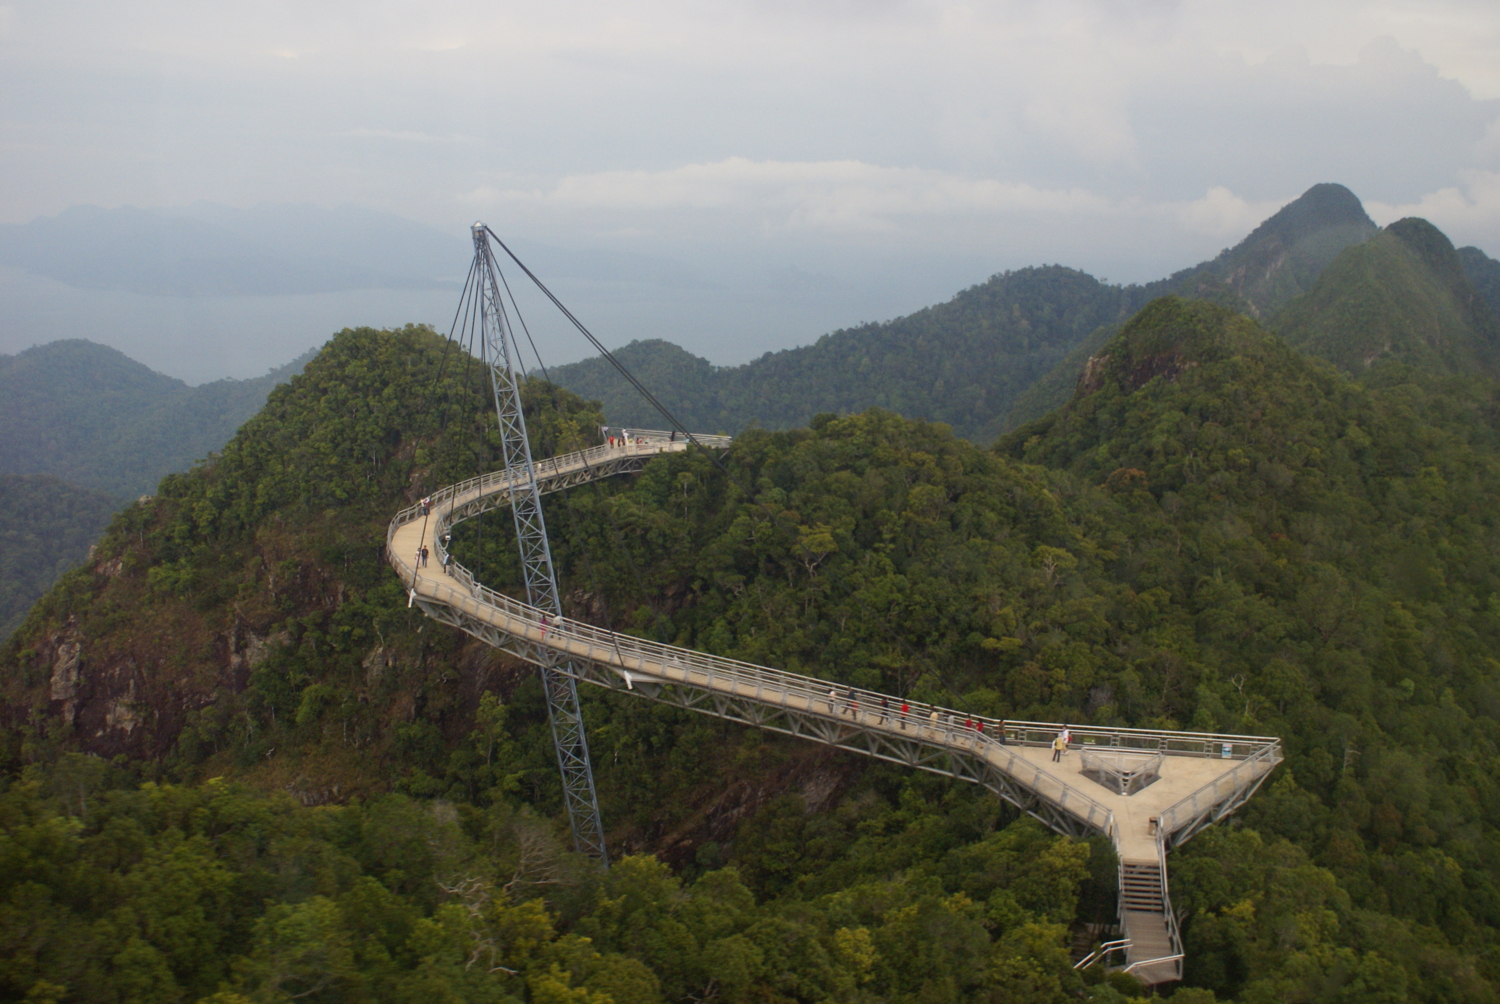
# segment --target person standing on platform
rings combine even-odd
[[[1067,744],[1064,738],[1065,733],[1059,733],[1052,743],[1053,755],[1052,762],[1060,762],[1064,752],[1067,748]]]

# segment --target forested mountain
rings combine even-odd
[[[802,425],[820,412],[852,412],[874,406],[947,423],[974,440],[993,439],[1015,397],[1053,368],[1093,330],[1122,321],[1131,309],[1133,295],[1071,268],[1048,266],[1004,273],[958,294],[952,300],[884,324],[869,324],[826,335],[810,346],[776,352],[739,367],[718,368],[664,341],[635,342],[616,353],[649,386],[672,386],[673,413],[693,430],[733,432],[753,424],[775,429]],[[552,379],[576,393],[602,401],[610,424],[657,428],[663,421],[602,358],[553,368]]]
[[[1364,242],[1379,230],[1355,195],[1342,184],[1317,184],[1269,218],[1238,244],[1213,259],[1144,287],[1147,299],[1172,294],[1215,300],[1258,318],[1269,317],[1297,295],[1306,291],[1345,248]]]
[[[1004,273],[959,294],[950,301],[893,321],[837,331],[808,346],[772,353],[738,367],[717,367],[664,341],[634,342],[616,353],[650,387],[672,387],[674,414],[692,429],[732,432],[754,425],[772,429],[795,427],[822,412],[848,413],[875,406],[952,426],[962,436],[982,443],[1065,402],[1088,357],[1117,332],[1121,323],[1152,298],[1175,293],[1214,301],[1259,316],[1268,316],[1306,288],[1345,247],[1363,241],[1378,230],[1352,192],[1340,185],[1320,183],[1275,214],[1239,243],[1214,259],[1145,286],[1109,286],[1079,271],[1055,265]],[[603,359],[595,359],[552,369],[552,379],[581,395],[601,401],[611,424],[655,428],[663,421]]]
[[[1482,251],[1475,247],[1464,247],[1457,250],[1460,262],[1473,288],[1483,297],[1495,316],[1500,317],[1500,262],[1490,258]]]
[[[0,641],[4,640],[20,623],[29,607],[65,572],[83,561],[91,544],[99,537],[122,502],[118,498],[73,486],[47,476],[0,474]]]
[[[414,328],[398,333],[344,332],[245,427],[212,465],[166,479],[157,495],[119,515],[89,568],[69,574],[0,653],[7,783],[0,799],[7,867],[0,871],[0,939],[27,946],[0,965],[4,993],[38,1000],[213,999],[219,1004],[243,1001],[569,1001],[947,999],[983,993],[995,1000],[1051,1001],[1088,986],[1093,1001],[1125,1002],[1112,984],[1073,973],[1066,947],[1069,924],[1108,909],[1109,858],[1102,845],[1072,844],[1008,814],[983,793],[850,762],[824,750],[608,695],[584,695],[614,852],[658,847],[681,871],[627,855],[602,877],[565,853],[554,818],[561,797],[536,675],[409,610],[379,551],[392,506],[495,461],[488,391],[477,368],[442,367],[443,340]],[[578,399],[534,384],[526,392],[537,452],[573,448],[600,416]]]
[[[271,389],[297,373],[312,353],[255,379],[217,381],[195,387],[153,371],[116,350],[81,339],[52,342],[0,359],[0,474],[44,474],[123,499],[151,492],[166,473],[183,470],[223,446],[246,419],[260,409]]]
[[[1319,183],[1273,215],[1238,244],[1213,259],[1138,289],[1132,303],[1132,311],[1157,296],[1177,295],[1206,300],[1262,319],[1272,316],[1295,297],[1313,287],[1319,276],[1345,249],[1368,239],[1380,229],[1369,219],[1357,197],[1343,185]],[[1040,417],[1067,402],[1090,357],[1118,333],[1118,326],[1100,329],[1071,351],[1063,362],[1021,394],[1005,418],[1004,427],[1010,429]]]
[[[1344,250],[1307,292],[1289,303],[1272,325],[1292,345],[1331,362],[1357,376],[1377,362],[1392,361],[1436,373],[1500,375],[1500,324],[1485,298],[1472,286],[1461,259],[1446,236],[1425,220],[1413,218],[1396,221],[1371,240]]]
[[[1112,913],[1109,849],[1047,836],[979,791],[610,693],[583,692],[609,841],[616,855],[653,851],[674,868],[629,857],[598,878],[559,849],[560,795],[540,688],[532,671],[412,612],[381,557],[386,519],[425,491],[496,463],[488,394],[477,368],[442,367],[443,340],[417,329],[342,332],[206,466],[173,478],[117,518],[88,567],[67,575],[0,651],[7,867],[0,870],[0,937],[28,946],[0,967],[8,996],[121,1001],[123,987],[150,987],[155,999],[553,1001],[857,1001],[1122,1002],[1140,991],[1070,969],[1068,931]],[[1389,386],[1356,382],[1243,317],[1203,301],[1156,300],[1102,349],[1067,407],[984,450],[938,426],[877,411],[740,437],[721,472],[699,454],[664,456],[639,475],[549,497],[547,513],[571,618],[1003,716],[1284,735],[1288,762],[1233,823],[1205,832],[1173,856],[1173,900],[1187,911],[1188,967],[1182,1001],[1492,1001],[1500,984],[1500,786],[1493,767],[1500,752],[1500,560],[1494,553],[1500,473],[1489,410],[1471,385],[1416,371]],[[536,452],[547,455],[584,442],[601,417],[587,402],[535,381],[525,390]],[[505,512],[462,532],[463,559],[500,587],[517,584]]]

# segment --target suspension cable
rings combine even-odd
[[[723,473],[728,474],[728,469],[714,453],[706,448],[618,359],[615,355],[606,348],[488,226],[484,225],[485,233],[495,241],[536,286],[599,352],[675,430],[683,434],[687,441],[702,450]]]

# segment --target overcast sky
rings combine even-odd
[[[1005,268],[1058,260],[1118,281],[1149,280],[1212,255],[1317,181],[1348,184],[1378,222],[1424,214],[1454,238],[1500,256],[1500,3],[1488,2],[1076,2],[950,3],[939,0],[636,0],[630,3],[399,2],[331,0],[251,3],[26,1],[0,5],[0,223],[22,222],[78,204],[174,206],[202,199],[241,207],[263,202],[355,203],[459,232],[481,217],[501,233],[562,246],[638,251],[725,269],[779,269],[856,284],[927,269],[924,289],[954,290]]]

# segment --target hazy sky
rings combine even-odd
[[[22,222],[78,204],[168,206],[204,199],[241,207],[265,201],[376,207],[460,233],[477,216],[504,233],[560,245],[641,251],[728,270],[785,268],[854,283],[915,270],[952,271],[948,292],[1007,267],[1060,260],[1115,280],[1149,280],[1212,255],[1317,181],[1346,183],[1379,222],[1422,213],[1455,238],[1500,256],[1500,3],[1488,2],[1068,2],[959,3],[894,0],[637,0],[631,3],[397,2],[27,2],[0,5],[0,222]]]

